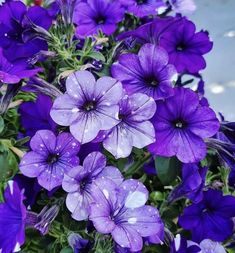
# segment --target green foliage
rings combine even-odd
[[[176,178],[179,173],[180,168],[181,164],[177,158],[175,157],[170,158],[162,157],[159,156],[155,158],[155,166],[157,173],[158,177],[164,186],[165,185],[170,185]]]

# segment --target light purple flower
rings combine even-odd
[[[121,81],[124,87],[128,93],[132,94],[138,92],[144,93],[152,97],[156,100],[166,98],[173,95],[172,81],[176,79],[177,75],[174,66],[168,63],[169,58],[167,52],[162,48],[152,44],[148,43],[141,47],[138,55],[129,53],[128,54],[124,54],[119,57],[118,62],[113,64],[111,70],[112,76],[117,79]]]
[[[23,203],[24,198],[23,191],[20,190],[16,182],[10,180],[6,189],[4,195],[5,202],[0,204],[0,252],[7,253],[16,252],[20,250],[20,246],[24,243],[25,239],[25,229],[26,213],[26,209]]]
[[[54,103],[51,112],[52,119],[58,124],[65,126],[70,126],[70,130],[73,136],[82,144],[92,141],[98,134],[100,130],[108,130],[118,124],[118,114],[119,108],[118,103],[122,96],[122,92],[123,92],[121,83],[110,77],[102,77],[96,81],[93,75],[87,71],[77,71],[69,76],[66,81],[66,86],[67,92],[63,95],[58,97]]]
[[[197,8],[195,4],[194,0],[173,0],[169,1],[171,2],[173,10],[177,13],[180,13],[184,15],[188,14],[192,14],[196,9]]]
[[[66,205],[68,209],[72,212],[72,217],[77,220],[84,220],[88,218],[89,213],[90,209],[90,205],[92,201],[91,190],[92,185],[94,180],[102,177],[109,178],[114,181],[118,184],[122,184],[123,178],[119,170],[112,166],[106,166],[106,158],[102,153],[98,152],[92,152],[84,159],[83,166],[77,166],[70,170],[65,174],[62,185],[63,189],[68,193],[66,200]]]
[[[213,136],[219,129],[220,125],[213,110],[206,106],[201,106],[199,102],[199,97],[194,91],[184,88],[175,88],[175,95],[163,101],[159,101],[157,105],[157,110],[153,120],[156,132],[156,143],[149,145],[149,150],[154,154],[167,157],[176,156],[181,161],[185,163],[193,163],[198,162],[204,158],[207,150],[204,139]]]
[[[41,69],[42,68],[39,68],[31,69],[29,65],[27,64],[25,60],[18,60],[12,63],[10,62],[4,57],[2,48],[0,48],[0,83],[12,84],[17,83],[21,80],[21,79],[26,78],[33,76],[38,73]]]
[[[132,150],[132,147],[142,148],[154,142],[155,142],[155,133],[154,128],[152,124],[148,119],[152,118],[156,110],[156,105],[154,100],[146,95],[141,93],[137,93],[131,96],[125,95],[119,104],[120,108],[119,115],[120,122],[109,132],[103,142],[103,146],[111,153],[117,158],[123,158],[129,156]]]
[[[143,17],[151,15],[155,15],[158,14],[158,10],[161,8],[165,8],[166,6],[166,4],[161,0],[121,0],[121,3],[125,6],[127,7],[127,11],[134,14],[135,16],[139,17]]]
[[[24,155],[20,163],[19,167],[22,173],[27,176],[32,178],[37,177],[39,184],[43,187],[49,191],[56,187],[61,185],[64,173],[68,171],[75,166],[79,165],[79,158],[75,155],[78,153],[80,146],[79,142],[73,138],[73,136],[69,133],[61,133],[56,137],[52,131],[48,130],[39,130],[32,138],[30,142],[30,146],[32,150]]]
[[[73,19],[74,23],[78,25],[76,29],[76,36],[80,38],[84,38],[89,35],[97,34],[100,29],[105,35],[111,35],[115,31],[117,27],[117,23],[123,19],[124,15],[124,10],[118,2],[119,1],[96,0],[87,0],[87,2],[79,2],[75,8]]]
[[[98,232],[104,234],[111,234],[115,242],[123,248],[127,248],[133,251],[138,251],[142,249],[143,245],[143,241],[142,237],[147,237],[156,234],[161,233],[163,226],[157,209],[151,206],[145,205],[148,198],[148,192],[143,184],[136,180],[125,180],[119,187],[112,180],[101,178],[94,181],[92,189],[92,196],[95,202],[91,204],[91,212],[89,217]]]

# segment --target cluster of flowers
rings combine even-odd
[[[4,192],[4,202],[0,204],[0,253],[18,252],[23,246],[23,252],[29,252],[31,245],[25,235],[26,230],[35,229],[50,239],[55,248],[55,240],[60,241],[61,251],[67,246],[75,252],[143,252],[160,252],[183,253],[226,253],[221,243],[232,237],[234,228],[235,198],[230,193],[235,184],[235,123],[225,121],[222,115],[220,122],[204,96],[204,83],[200,72],[207,66],[203,55],[210,51],[213,45],[207,31],[196,31],[195,24],[183,15],[194,11],[196,7],[192,0],[148,0],[144,1],[130,0],[76,0],[57,1],[41,7],[41,2],[30,8],[20,1],[9,0],[0,4],[0,67],[1,111],[4,118],[11,109],[19,112],[20,129],[14,135],[19,142],[30,137],[30,141],[22,144],[19,149],[13,146],[11,150],[20,156],[16,172],[8,182]],[[180,166],[181,182],[175,177],[170,191],[166,191],[160,202],[151,197],[166,185],[170,164],[174,160],[174,167]],[[181,200],[173,224],[182,228],[171,230],[171,226],[165,219],[167,208],[173,206]],[[222,173],[213,175],[215,166],[209,162],[210,158],[216,161]],[[161,159],[169,164],[163,166],[166,171],[162,181],[160,175]],[[194,90],[185,86],[196,80],[198,82]],[[69,226],[63,223],[69,210]],[[72,224],[83,229],[71,229]],[[17,100],[17,96],[23,97],[24,102]],[[39,201],[45,206],[40,211]],[[230,168],[230,174],[222,172]],[[226,248],[234,246],[227,242]],[[55,229],[62,225],[62,230]],[[194,78],[187,80],[188,75]],[[22,150],[28,151],[20,155]]]

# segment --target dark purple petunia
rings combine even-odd
[[[66,88],[67,92],[63,95],[58,97],[54,103],[51,112],[52,119],[58,124],[65,126],[70,126],[70,130],[73,136],[82,144],[87,143],[95,139],[100,130],[109,130],[119,123],[118,114],[119,108],[118,103],[122,96],[123,91],[121,83],[110,77],[102,77],[96,81],[94,76],[89,71],[77,71],[69,76],[66,81]]]
[[[10,1],[0,6],[0,48],[2,46],[4,55],[11,61],[21,58],[27,58],[33,55],[41,50],[47,50],[47,43],[37,38],[29,41],[25,41],[25,36],[28,30],[32,25],[32,23],[47,30],[51,25],[52,19],[44,8],[37,6],[27,8],[21,1]]]
[[[119,36],[119,39],[124,39],[128,37],[136,38],[138,42],[142,44],[147,43],[151,43],[159,45],[167,51],[169,55],[169,63],[174,64],[176,68],[178,73],[187,73],[194,74],[198,72],[206,67],[206,63],[203,55],[209,52],[212,48],[213,44],[210,40],[207,32],[203,31],[197,32],[194,23],[193,23],[184,17],[175,16],[177,17],[157,18],[153,21],[142,26],[133,31],[127,32]]]
[[[90,211],[90,205],[92,201],[91,189],[94,180],[98,178],[104,177],[112,180],[118,184],[122,184],[123,178],[120,172],[116,167],[110,166],[106,166],[106,157],[102,153],[98,152],[92,152],[85,158],[83,162],[83,166],[78,166],[73,168],[65,174],[62,185],[63,189],[68,193],[66,200],[66,205],[68,209],[72,212],[72,217],[76,220],[83,220],[87,219]]]
[[[223,120],[222,119],[221,126],[221,130],[229,140],[233,143],[235,143],[235,122],[231,122]]]
[[[0,204],[0,252],[5,253],[17,252],[20,250],[20,246],[24,243],[25,239],[25,232],[26,212],[26,208],[23,203],[24,198],[23,191],[20,190],[17,184],[13,181],[9,181],[6,190],[5,188],[4,196],[5,202]]]
[[[71,233],[68,237],[68,242],[70,246],[73,250],[74,253],[77,253],[88,252],[91,247],[91,245],[89,241],[90,240],[84,239],[78,234],[76,233]]]
[[[209,189],[209,190],[204,192],[203,200],[197,204],[193,204],[185,208],[183,214],[179,219],[179,223],[184,229],[191,230],[192,236],[194,241],[199,242],[205,239],[210,239],[216,241],[221,242],[225,240],[231,236],[233,232],[233,223],[232,219],[235,215],[235,197],[231,196],[223,196],[221,191]]]
[[[24,195],[25,197],[24,202],[25,206],[29,206],[31,207],[35,204],[36,198],[42,188],[38,183],[36,179],[29,178],[21,174],[17,174],[14,176],[14,180],[18,185],[18,187],[22,190],[24,190]]]
[[[30,142],[30,146],[32,150],[24,155],[20,163],[19,167],[22,173],[27,176],[33,178],[37,177],[39,184],[46,189],[50,191],[56,187],[61,185],[64,174],[69,170],[75,166],[79,165],[79,158],[75,155],[78,153],[80,146],[79,142],[76,141],[70,133],[61,133],[56,137],[52,131],[48,130],[39,130],[32,138]]]
[[[167,30],[162,34],[159,45],[166,49],[169,54],[170,63],[174,64],[176,68],[179,73],[197,73],[206,67],[206,63],[203,55],[209,52],[212,48],[213,44],[210,40],[207,32],[204,31],[196,32],[196,28],[194,23],[185,18],[181,18],[180,22],[176,22]]]
[[[196,164],[184,164],[182,168],[182,182],[173,190],[169,196],[168,200],[171,202],[181,198],[186,197],[192,201],[192,202],[197,203],[201,201],[203,197],[203,189],[205,185],[206,174],[208,169],[207,167],[200,167]]]
[[[172,81],[176,79],[177,75],[174,66],[168,63],[169,58],[167,53],[164,49],[152,44],[148,43],[141,47],[138,55],[134,54],[124,54],[119,57],[118,62],[113,64],[111,70],[112,76],[117,79],[121,81],[124,87],[128,93],[132,94],[138,92],[144,93],[152,97],[156,100],[166,98],[173,95]]]
[[[230,142],[229,140],[223,132],[218,132],[215,137],[217,138],[210,138],[207,140],[207,144],[210,148],[214,149],[217,153],[222,162],[222,165],[225,165],[224,164],[233,170],[235,170],[235,144]]]
[[[26,131],[26,135],[31,137],[39,130],[43,130],[45,129],[52,130],[54,133],[56,129],[56,125],[52,119],[51,120],[50,112],[52,105],[52,99],[48,96],[41,94],[39,94],[36,100],[36,101],[25,102],[20,105],[19,110],[21,123],[23,127]]]
[[[18,83],[21,79],[26,78],[32,77],[40,71],[41,71],[41,68],[37,68],[33,69],[29,66],[25,60],[18,60],[12,63],[7,60],[3,54],[3,50],[4,49],[0,48],[0,83],[11,84]]]
[[[203,159],[206,155],[206,145],[203,139],[213,136],[219,129],[219,122],[213,110],[206,106],[201,106],[199,103],[199,98],[197,94],[191,90],[186,88],[175,88],[175,95],[163,101],[158,101],[156,114],[152,120],[154,123],[156,134],[156,143],[149,145],[149,150],[154,154],[167,157],[176,156],[181,161],[185,163],[196,163]]]
[[[122,99],[119,104],[120,108],[119,115],[120,123],[109,131],[106,137],[103,142],[103,146],[116,158],[124,158],[129,156],[132,150],[132,147],[142,148],[154,142],[155,142],[155,135],[154,128],[152,124],[148,119],[152,118],[156,110],[156,105],[154,100],[146,95],[141,93],[137,93],[130,96],[125,95]]]
[[[165,9],[166,7],[165,3],[161,0],[119,0],[122,4],[122,5],[126,7],[127,11],[128,12],[133,14],[138,17],[143,17],[151,15],[155,15],[159,13],[157,12],[162,9]]]
[[[143,241],[142,237],[147,237],[152,235],[161,234],[163,229],[163,224],[161,220],[157,209],[151,206],[145,205],[148,198],[148,192],[143,184],[136,180],[125,180],[119,187],[112,180],[101,178],[94,181],[92,189],[92,196],[94,201],[91,205],[91,212],[89,217],[98,232],[104,234],[111,234],[115,242],[123,248],[127,248],[134,252],[142,250],[143,245]]]
[[[77,38],[85,38],[86,36],[93,35],[97,34],[100,29],[105,35],[111,35],[115,31],[117,27],[117,23],[123,19],[124,15],[124,10],[118,2],[119,1],[96,0],[87,0],[87,2],[80,2],[76,5],[73,18],[74,23],[77,24],[76,33]]]
[[[152,21],[147,23],[139,27],[135,30],[129,31],[121,34],[116,37],[120,40],[126,39],[131,37],[136,40],[137,43],[142,44],[150,43],[158,45],[161,35],[166,31],[175,23],[179,22],[181,18],[177,17],[167,17],[163,18],[157,17]]]

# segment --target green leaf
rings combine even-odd
[[[0,162],[1,166],[0,169],[0,182],[6,181],[16,174],[16,173],[18,169],[18,165],[17,160],[14,154],[9,150],[9,151],[0,152]]]
[[[89,57],[96,60],[101,60],[99,61],[105,62],[105,58],[102,53],[95,51],[91,51],[93,52],[89,52],[87,55],[87,57]]]
[[[4,127],[4,121],[2,117],[0,115],[0,133],[3,131]]]
[[[163,185],[170,185],[171,182],[176,179],[177,176],[180,168],[181,164],[177,158],[175,157],[168,158],[164,157],[157,156],[155,159],[155,166],[157,173],[158,176]]]
[[[73,253],[73,250],[70,248],[68,247],[63,249],[59,252],[62,253]]]

